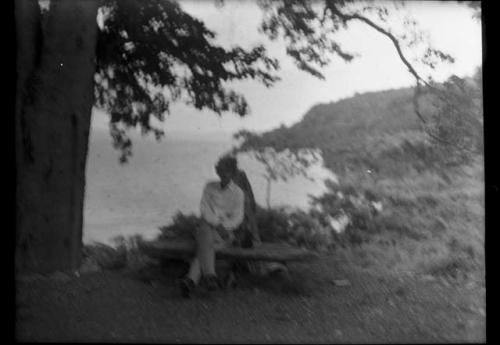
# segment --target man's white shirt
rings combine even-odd
[[[244,218],[244,192],[232,181],[230,181],[226,188],[222,188],[219,181],[214,181],[206,184],[203,193],[200,205],[200,211],[202,218],[210,224],[214,226],[222,225],[227,230],[235,230],[242,222]]]

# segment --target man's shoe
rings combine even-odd
[[[195,288],[195,284],[193,280],[187,277],[182,279],[181,278],[180,283],[181,295],[186,298],[190,297],[190,296],[192,292]]]

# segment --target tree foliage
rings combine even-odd
[[[428,117],[430,120],[428,125],[431,138],[449,152],[454,154],[459,160],[466,160],[475,154],[481,154],[484,152],[483,139],[483,112],[482,89],[482,70],[480,67],[473,78],[461,78],[453,76],[443,83],[442,88],[445,97],[440,97],[434,93],[430,93],[434,106]]]
[[[145,133],[152,132],[159,140],[163,135],[163,130],[153,125],[154,119],[161,122],[174,102],[181,101],[198,109],[209,109],[219,114],[228,110],[244,117],[249,111],[249,106],[244,96],[229,88],[230,81],[245,79],[254,79],[269,87],[279,80],[277,73],[279,66],[278,60],[269,57],[263,45],[248,49],[237,46],[227,49],[215,44],[216,33],[208,29],[203,22],[191,16],[174,0],[104,0],[99,11],[100,20],[96,55],[95,94],[95,105],[110,114],[110,132],[115,147],[121,150],[121,161],[125,162],[132,153],[132,144],[126,133],[129,128],[138,127]],[[340,32],[348,29],[351,22],[362,22],[390,39],[403,63],[415,78],[417,83],[414,96],[415,111],[422,121],[426,121],[419,106],[420,97],[431,92],[445,97],[449,89],[438,89],[432,80],[426,80],[417,71],[413,63],[418,62],[422,65],[433,69],[441,62],[453,62],[453,57],[429,45],[423,32],[419,30],[416,22],[410,18],[404,18],[403,33],[392,32],[388,20],[394,12],[404,7],[404,3],[399,2],[387,3],[359,2],[339,0],[305,1],[259,0],[263,15],[260,30],[272,40],[283,38],[286,44],[286,51],[299,68],[319,78],[324,78],[321,69],[332,62],[333,57],[348,62],[355,58],[356,53],[345,51],[337,37]],[[407,51],[418,52],[412,61],[405,55]],[[476,14],[480,12],[480,7],[470,3]],[[442,127],[433,134],[443,134]]]
[[[307,179],[312,180],[308,173],[308,168],[319,161],[319,156],[317,152],[311,149],[291,150],[287,148],[278,151],[276,148],[269,145],[258,135],[249,131],[241,130],[232,136],[237,140],[242,140],[240,145],[233,148],[233,154],[244,153],[249,154],[264,166],[265,171],[264,177],[267,181],[267,190],[266,199],[268,208],[270,208],[270,203],[271,183],[279,180],[286,181],[290,178],[301,176]]]
[[[126,133],[126,128],[139,126],[145,134],[152,131],[159,139],[163,134],[162,130],[151,125],[151,117],[162,121],[172,103],[181,100],[197,109],[209,109],[219,114],[224,111],[231,111],[242,116],[248,113],[249,107],[243,95],[239,94],[228,88],[228,82],[243,79],[255,79],[267,86],[271,86],[279,79],[275,72],[279,69],[278,61],[268,56],[264,46],[258,46],[248,50],[238,47],[226,49],[214,44],[215,33],[207,28],[203,22],[189,15],[174,0],[106,0],[100,11],[103,21],[98,37],[97,66],[95,89],[96,105],[111,114],[110,129],[116,147],[122,150],[122,161],[126,161],[131,152],[131,142]],[[403,48],[421,52],[414,60],[434,69],[439,62],[452,62],[453,58],[447,54],[430,46],[414,21],[405,18],[403,34],[392,33],[387,26],[392,11],[405,6],[403,2],[385,3],[361,2],[341,0],[307,1],[259,0],[264,17],[259,29],[272,40],[282,37],[286,43],[286,51],[300,69],[320,78],[325,78],[320,70],[337,57],[344,61],[351,61],[357,54],[344,50],[336,35],[343,30],[348,30],[351,22],[360,21],[388,37],[394,45],[401,59],[420,85],[427,83],[404,54]],[[223,6],[223,0],[215,5]]]
[[[354,58],[353,54],[343,50],[339,43],[330,36],[346,26],[337,15],[329,16],[327,12],[327,2],[322,3],[323,9],[318,8],[318,2],[306,1],[260,1],[265,16],[260,28],[270,39],[275,40],[279,37],[283,38],[287,45],[286,52],[295,62],[298,68],[320,78],[324,79],[320,69],[330,63],[332,56],[337,56],[346,61],[350,61]],[[339,1],[338,6],[344,6],[346,2]]]
[[[339,33],[349,29],[349,25],[353,22],[361,22],[385,36],[392,42],[400,58],[409,71],[419,83],[426,82],[411,62],[417,62],[432,69],[436,68],[438,64],[445,62],[454,62],[454,58],[443,51],[432,46],[424,33],[418,26],[417,21],[407,16],[403,20],[401,32],[397,32],[393,22],[389,23],[392,16],[405,6],[404,2],[384,2],[341,0],[307,1],[260,0],[265,16],[260,29],[272,39],[282,37],[286,42],[288,55],[292,57],[299,68],[320,78],[324,78],[320,69],[331,62],[331,57],[338,57],[348,62],[355,58],[356,53],[344,51],[338,38]],[[404,50],[411,50],[414,56],[413,61],[409,61]]]
[[[318,162],[319,158],[317,151],[305,148],[300,150],[292,150],[285,148],[276,149],[276,145],[268,142],[261,136],[248,130],[240,130],[232,136],[237,140],[241,140],[241,144],[233,148],[233,153],[252,153],[256,159],[266,166],[266,174],[273,180],[285,180],[290,177],[301,175],[307,177],[306,169]]]
[[[207,28],[203,22],[191,16],[183,10],[177,2],[168,0],[118,0],[106,2],[99,12],[103,19],[103,24],[99,32],[97,51],[97,68],[95,80],[95,91],[96,105],[111,114],[110,129],[116,147],[122,150],[122,162],[131,154],[131,142],[126,133],[126,128],[140,126],[143,132],[153,132],[159,139],[164,131],[151,125],[151,116],[162,122],[172,102],[182,101],[199,109],[209,109],[219,114],[225,111],[231,111],[242,116],[248,113],[249,108],[244,96],[226,87],[228,83],[235,80],[254,79],[269,87],[279,79],[274,73],[279,68],[278,61],[267,56],[265,48],[261,45],[248,50],[237,46],[230,49],[226,49],[214,43],[215,33]]]

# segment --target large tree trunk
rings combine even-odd
[[[73,0],[51,1],[42,30],[38,2],[34,0],[16,0],[17,59],[16,134],[16,176],[17,180],[16,217],[17,225],[16,268],[41,272],[76,269],[80,264],[82,241],[83,209],[85,186],[85,172],[91,114],[93,102],[93,78],[95,70],[95,48],[97,36],[97,0]]]

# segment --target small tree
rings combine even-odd
[[[446,154],[445,160],[449,163],[461,163],[466,162],[478,154],[482,154],[484,150],[483,143],[483,113],[482,90],[482,68],[478,68],[473,78],[461,78],[453,76],[443,83],[439,92],[431,91],[426,96],[432,101],[432,107],[425,111],[427,120],[424,124],[431,138],[438,148]]]
[[[309,175],[308,168],[320,160],[315,150],[305,149],[294,151],[287,149],[281,150],[277,150],[273,147],[263,145],[263,142],[257,134],[247,131],[239,131],[234,136],[235,139],[243,139],[242,144],[234,149],[232,153],[248,153],[251,155],[264,166],[265,172],[263,175],[267,182],[266,191],[266,204],[268,209],[270,208],[271,188],[272,182],[281,180],[286,181],[290,178],[301,176],[313,181]]]

